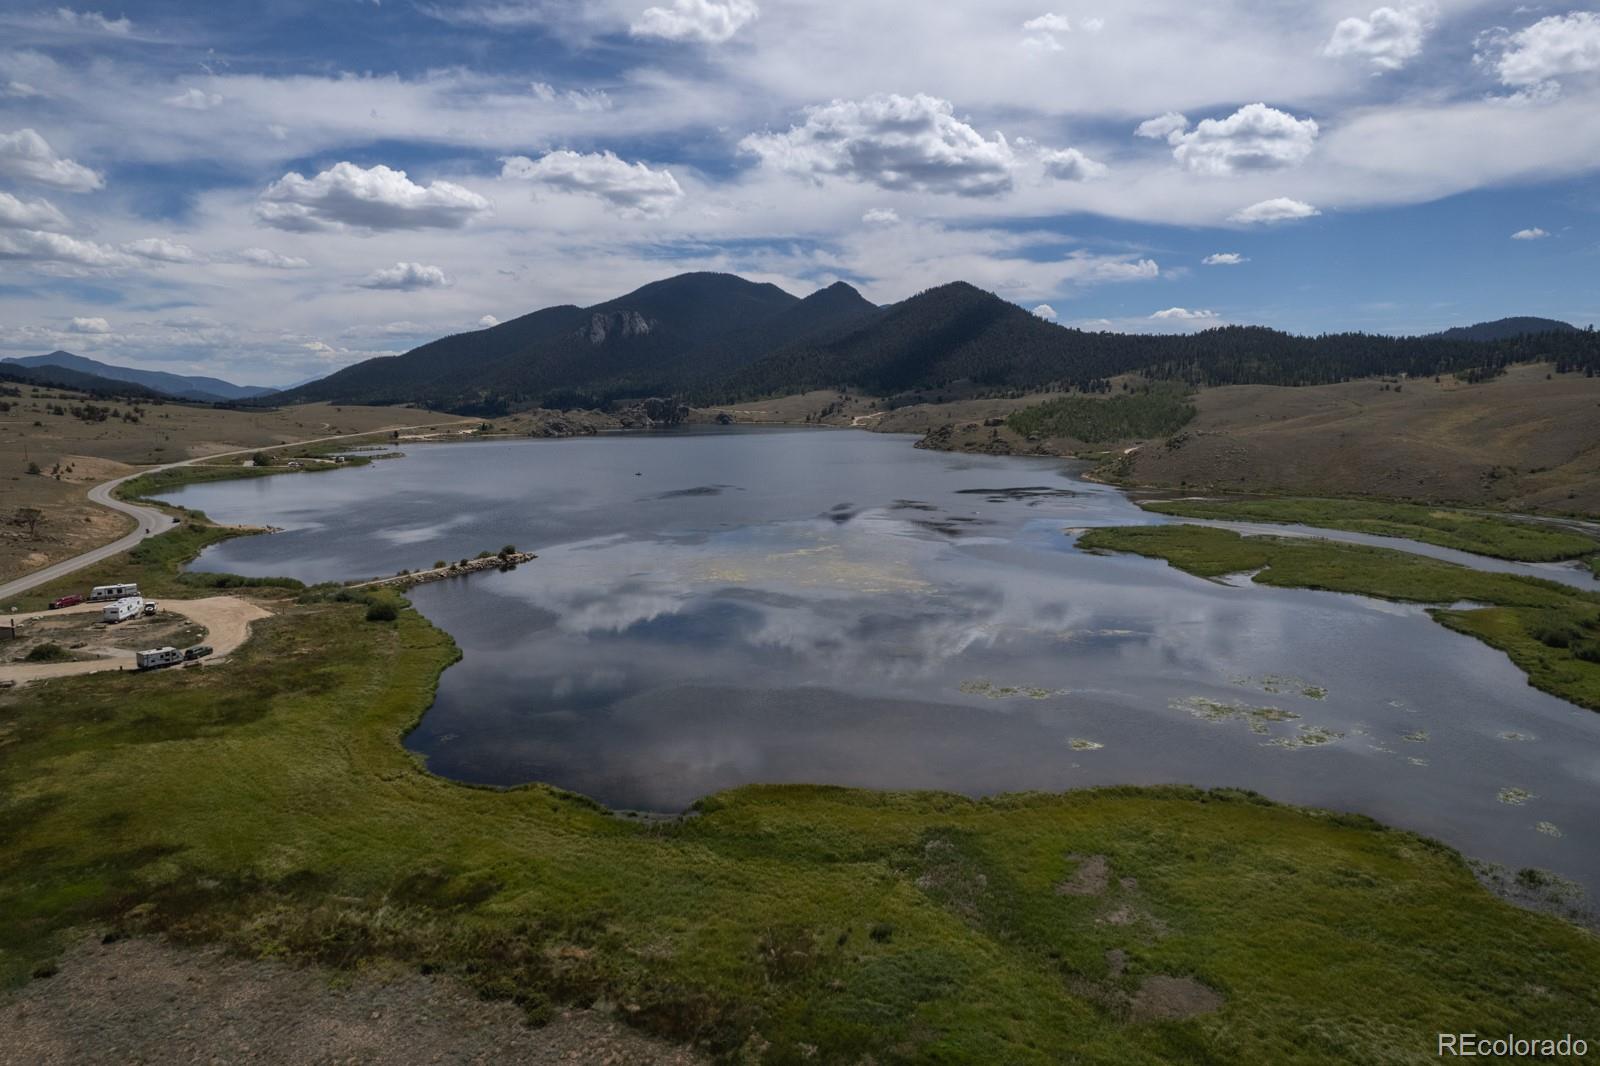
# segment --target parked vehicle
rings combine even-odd
[[[140,651],[136,652],[136,665],[139,670],[149,670],[179,664],[184,660],[184,655],[175,648],[169,646],[158,649]]]
[[[88,598],[91,602],[120,600],[126,598],[139,596],[139,589],[137,583],[124,583],[93,587]]]
[[[183,653],[183,659],[191,661],[198,660],[213,653],[213,647],[205,645],[199,645],[186,649]]]
[[[84,596],[76,594],[69,595],[60,597],[49,604],[49,609],[59,609],[78,605],[84,602]]]
[[[147,615],[155,615],[158,611],[158,605],[156,601],[145,600],[143,608],[143,614]]]
[[[127,597],[119,600],[104,607],[102,613],[102,620],[108,624],[115,624],[139,616],[144,608],[144,601],[138,597]]]

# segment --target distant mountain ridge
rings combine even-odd
[[[1066,388],[1102,393],[1119,374],[1197,384],[1311,385],[1382,375],[1435,376],[1455,372],[1483,381],[1508,363],[1549,360],[1563,370],[1600,370],[1600,340],[1595,333],[1545,319],[1508,319],[1426,337],[1401,338],[1359,333],[1301,336],[1263,327],[1228,326],[1185,335],[1093,333],[1056,325],[967,282],[950,282],[881,308],[841,281],[801,299],[774,286],[719,273],[691,273],[656,281],[623,296],[590,307],[554,306],[478,331],[441,338],[398,356],[374,358],[269,398],[266,402],[414,403],[461,413],[492,415],[532,407],[586,408],[657,395],[708,405],[834,387],[891,398],[953,388],[970,394]]]
[[[169,397],[204,402],[229,402],[262,396],[278,391],[267,387],[242,386],[214,377],[181,375],[114,365],[64,351],[59,350],[40,356],[8,358],[2,362],[33,368],[50,366],[113,381],[128,382]]]
[[[1449,328],[1435,335],[1447,339],[1481,341],[1494,341],[1507,339],[1518,336],[1560,332],[1576,332],[1578,327],[1563,321],[1529,316],[1503,318],[1474,324],[1470,326]]]
[[[564,305],[543,309],[480,331],[445,337],[398,356],[370,359],[273,398],[273,402],[333,401],[371,403],[421,402],[454,410],[491,413],[520,406],[600,406],[619,398],[679,394],[702,390],[765,353],[876,314],[878,309],[841,282],[801,300],[776,286],[718,273],[691,273],[652,282],[624,296],[586,308]]]
[[[0,381],[31,384],[37,386],[75,391],[101,398],[118,398],[151,400],[166,399],[165,395],[139,385],[86,373],[68,368],[46,364],[31,366],[7,360],[0,360]]]

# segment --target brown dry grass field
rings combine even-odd
[[[1197,418],[1169,442],[1148,444],[1132,454],[1120,474],[1131,484],[1175,488],[1336,496],[1369,496],[1417,501],[1510,507],[1514,510],[1600,514],[1600,380],[1574,375],[1548,376],[1548,366],[1521,366],[1494,380],[1472,386],[1452,379],[1406,381],[1400,389],[1374,379],[1310,388],[1239,386],[1203,390],[1196,396]]]
[[[1469,385],[1452,377],[1403,381],[1371,379],[1314,387],[1234,386],[1201,389],[1192,397],[1198,412],[1193,422],[1167,440],[1082,441],[1026,438],[996,421],[1061,394],[913,405],[884,413],[871,398],[825,391],[723,408],[740,421],[817,421],[889,432],[938,433],[927,445],[945,450],[1064,455],[1117,459],[1102,472],[1129,486],[1203,492],[1274,493],[1329,497],[1367,497],[1566,514],[1600,514],[1600,379],[1552,374],[1548,365],[1524,365],[1488,382]]]
[[[277,410],[239,411],[173,403],[86,401],[124,414],[137,411],[137,423],[119,417],[90,422],[72,415],[71,408],[87,402],[77,394],[22,385],[22,397],[5,397],[11,409],[0,413],[0,582],[115,539],[132,529],[132,519],[89,503],[85,493],[95,484],[153,465],[238,449],[281,445],[321,437],[442,421],[440,415],[426,410],[309,404]],[[37,508],[45,514],[34,535],[13,520],[18,509]],[[28,474],[29,464],[37,464],[40,474]]]
[[[705,408],[702,413],[713,417],[725,413],[737,422],[798,424],[815,423],[838,426],[854,426],[886,432],[923,434],[941,425],[1003,417],[1023,408],[1067,394],[1057,392],[1032,394],[1019,398],[958,399],[947,402],[911,404],[886,412],[877,398],[853,392],[843,393],[832,389]]]

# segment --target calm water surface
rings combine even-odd
[[[286,531],[209,548],[197,568],[317,580],[371,577],[513,544],[541,555],[520,569],[420,586],[410,596],[466,653],[443,677],[436,703],[406,742],[439,774],[485,784],[549,781],[619,807],[677,811],[704,794],[748,782],[822,782],[883,788],[939,788],[974,794],[1106,784],[1175,782],[1250,787],[1278,800],[1352,810],[1427,833],[1487,860],[1545,867],[1600,886],[1595,795],[1600,784],[1600,717],[1532,689],[1503,655],[1434,623],[1419,609],[1348,596],[1201,581],[1152,560],[1078,552],[1072,529],[1160,521],[1059,461],[961,456],[913,449],[907,439],[852,431],[735,431],[425,446],[363,469],[192,486],[169,497],[224,522],[269,523]]]

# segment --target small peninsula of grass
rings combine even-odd
[[[1600,553],[1600,539],[1560,526],[1493,515],[1406,503],[1297,497],[1206,500],[1157,500],[1140,502],[1143,508],[1162,514],[1193,518],[1303,525],[1409,539],[1425,543],[1514,561],[1539,562],[1575,559]],[[1600,554],[1590,564],[1600,569]]]
[[[1006,419],[1008,427],[1021,435],[1047,438],[1066,438],[1091,443],[1162,437],[1176,432],[1194,418],[1196,410],[1182,389],[1159,385],[1143,391],[1116,395],[1103,399],[1079,396],[1071,396],[1053,400],[1015,412]]]
[[[1080,536],[1077,544],[1084,549],[1127,552],[1160,559],[1197,576],[1211,578],[1254,571],[1253,582],[1277,587],[1314,589],[1435,605],[1430,612],[1439,622],[1504,651],[1536,687],[1583,707],[1600,711],[1600,594],[1578,591],[1560,583],[1516,575],[1485,572],[1399,551],[1305,538],[1244,536],[1230,530],[1189,525],[1096,528]],[[1464,601],[1487,606],[1460,610],[1447,606]]]
[[[1592,1031],[1599,1025],[1600,941],[1573,925],[1496,900],[1450,848],[1360,817],[1275,805],[1247,792],[1185,788],[1116,788],[990,798],[797,786],[743,788],[702,800],[696,818],[666,822],[616,818],[588,800],[541,785],[503,791],[458,785],[428,774],[399,741],[429,705],[439,674],[459,656],[452,641],[400,601],[395,621],[375,620],[350,596],[262,588],[275,612],[225,667],[134,676],[101,673],[0,693],[0,985],[47,973],[61,947],[84,934],[163,934],[181,942],[221,943],[244,955],[313,961],[348,969],[396,963],[460,978],[486,996],[514,1000],[536,1021],[564,1004],[610,1004],[637,1026],[735,1060],[842,1062],[1322,1063],[1431,1060],[1436,1031]],[[204,537],[185,527],[151,540],[153,555],[116,565],[146,581]],[[1191,988],[1214,1012],[1163,1018],[1148,989]],[[1206,549],[1204,570],[1228,569],[1221,542]]]
[[[317,446],[302,446],[289,453],[259,452],[273,461],[268,465],[246,465],[239,459],[192,463],[148,472],[129,479],[118,488],[117,495],[125,499],[148,499],[184,486],[223,480],[235,480],[287,474],[323,472],[370,465],[372,458],[358,455],[347,456],[342,462],[323,461],[329,456],[341,454],[353,446],[349,441]]]

